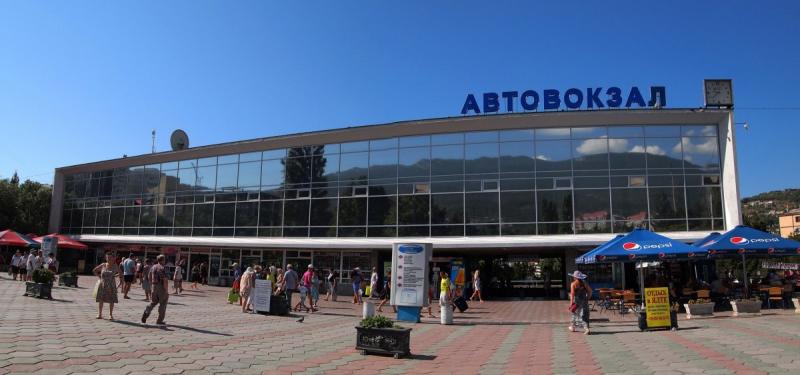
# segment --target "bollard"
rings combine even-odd
[[[449,325],[453,324],[453,311],[451,306],[447,305],[440,307],[441,324],[444,325]]]
[[[363,303],[363,311],[362,318],[367,319],[365,318],[371,317],[375,315],[375,308],[374,303],[366,299]]]

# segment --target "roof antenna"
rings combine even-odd
[[[156,130],[154,128],[151,133],[152,137],[152,147],[151,152],[154,153],[156,152],[155,149],[156,134]]]

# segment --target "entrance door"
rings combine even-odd
[[[209,259],[209,255],[205,254],[196,254],[192,253],[189,260],[190,270],[187,280],[190,282],[194,282],[193,276],[190,269],[195,267],[195,264],[199,268],[202,263],[206,263],[208,266]],[[203,276],[208,276],[206,275],[199,275],[201,280],[197,280],[198,282],[202,281]],[[206,267],[206,271],[209,269]]]
[[[302,274],[306,269],[308,264],[310,264],[312,260],[312,255],[311,251],[286,251],[286,260],[287,264],[293,265],[294,269],[298,274]]]

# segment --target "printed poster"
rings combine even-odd
[[[667,327],[671,326],[670,315],[669,292],[667,287],[661,287],[657,288],[645,288],[645,304],[648,328],[663,327]]]

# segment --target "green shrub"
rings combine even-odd
[[[364,328],[395,328],[393,321],[383,316],[375,315],[364,319],[360,321],[360,326]]]
[[[54,276],[53,272],[43,268],[34,270],[32,277],[34,283],[50,284],[54,281]]]
[[[73,271],[67,271],[69,272],[64,272],[59,275],[59,276],[64,277],[76,277],[77,275],[77,273]]]

